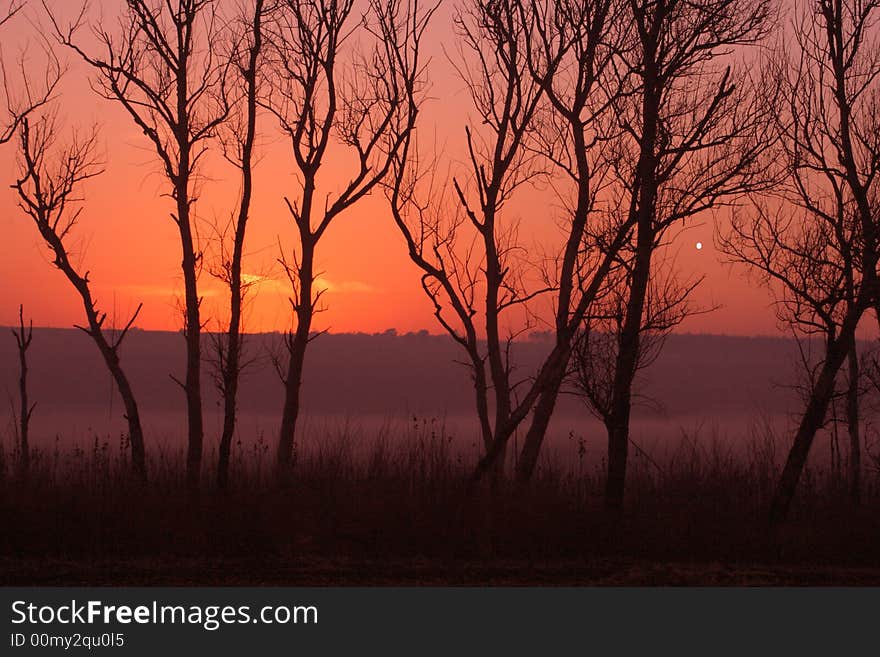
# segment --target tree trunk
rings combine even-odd
[[[289,475],[294,463],[294,443],[296,427],[300,408],[300,397],[304,359],[309,335],[298,329],[291,340],[287,377],[285,384],[285,396],[277,457],[279,473],[282,477]]]
[[[508,441],[515,431],[518,423],[512,419],[500,427],[496,427],[491,444],[486,451],[485,455],[479,460],[470,481],[471,485],[481,480],[486,473],[491,473],[498,467],[496,462],[504,460]]]
[[[221,489],[226,489],[228,484],[231,447],[236,425],[236,405],[238,381],[238,376],[228,376],[224,374],[223,392],[224,398],[224,418],[218,453],[217,485]],[[230,342],[227,348],[226,362],[228,367],[238,366],[239,358],[239,337],[231,335],[233,331],[230,326],[229,337]]]
[[[311,324],[313,316],[313,285],[314,245],[310,236],[304,236],[302,259],[298,272],[299,280],[299,300],[296,308],[297,326],[289,344],[289,358],[285,388],[285,396],[277,455],[278,477],[283,481],[290,476],[294,464],[295,433],[300,407],[300,396],[305,354],[310,338]]]
[[[128,423],[132,462],[132,468],[142,481],[147,478],[144,439],[139,411],[131,386],[120,364],[118,356],[101,336],[97,341],[100,350],[116,384],[125,408],[125,417]]]
[[[849,490],[851,503],[855,507],[860,506],[861,496],[860,476],[861,472],[861,461],[859,415],[859,363],[855,339],[848,351],[849,378],[846,403],[848,432],[850,441],[849,468]]]
[[[526,486],[531,479],[536,468],[542,444],[548,428],[563,379],[564,366],[541,393],[536,404],[528,430],[524,439],[518,460],[515,475],[517,487],[522,488]]]
[[[245,236],[251,201],[253,184],[252,156],[256,135],[257,101],[257,73],[258,59],[262,46],[262,26],[263,0],[257,0],[254,9],[252,28],[253,42],[249,51],[248,67],[245,73],[247,92],[246,100],[247,126],[242,146],[241,168],[242,176],[242,195],[236,224],[230,272],[230,320],[227,336],[227,350],[223,372],[224,422],[219,446],[217,480],[219,489],[227,489],[231,448],[236,425],[237,397],[241,366],[242,265]]]
[[[28,399],[27,380],[27,368],[26,357],[23,349],[20,353],[20,416],[19,420],[20,424],[20,461],[21,471],[26,474],[29,470],[30,461],[29,442],[29,427],[30,411]]]
[[[178,151],[176,175],[172,176],[177,215],[176,220],[181,240],[182,256],[181,267],[184,281],[185,301],[185,321],[184,332],[186,348],[186,367],[184,389],[186,400],[188,424],[188,442],[186,462],[186,481],[190,492],[198,490],[200,482],[204,430],[203,425],[201,389],[201,335],[200,300],[198,293],[198,268],[200,255],[196,252],[193,230],[189,189],[194,166],[192,158],[191,124],[193,111],[189,104],[190,92],[188,80],[189,76],[190,52],[186,43],[178,42],[179,63],[173,81],[176,86],[176,114],[175,139]],[[179,39],[182,30],[178,27]]]
[[[499,448],[496,456],[490,468],[490,484],[494,491],[500,491],[505,483],[507,452],[507,446],[506,441],[499,446]]]
[[[498,252],[495,231],[496,212],[498,208],[498,188],[492,188],[487,193],[485,204],[484,223],[481,229],[486,256],[486,294],[485,299],[486,319],[486,346],[489,369],[495,402],[495,432],[509,424],[511,412],[511,393],[509,381],[509,374],[503,351],[499,318],[500,314],[499,297],[505,274]],[[498,490],[502,486],[505,474],[506,440],[501,440],[498,445],[490,470],[492,488]]]
[[[636,261],[630,286],[630,293],[623,325],[619,338],[618,351],[615,366],[609,417],[607,422],[608,432],[608,469],[605,492],[605,507],[613,511],[620,511],[623,506],[630,434],[633,384],[637,370],[641,338],[641,329],[650,271],[652,251],[654,247],[653,220],[653,210],[645,222],[640,220]],[[648,192],[649,196],[653,199],[653,192]]]
[[[574,288],[575,270],[591,203],[590,176],[590,163],[587,157],[587,146],[582,126],[574,121],[572,135],[574,139],[577,168],[581,175],[578,185],[578,195],[577,206],[562,261],[556,321],[556,350],[561,356],[544,389],[540,390],[530,425],[523,442],[523,447],[518,458],[515,477],[518,489],[528,484],[536,468],[540,452],[569,363],[573,336],[569,322],[572,313],[570,309]],[[581,304],[588,298],[594,298],[598,284],[607,274],[609,264],[603,264],[595,274],[589,290],[584,292]],[[576,311],[577,316],[581,316],[582,312]]]
[[[608,447],[608,457],[607,474],[604,499],[606,509],[617,512],[621,510],[623,505],[628,457],[629,433],[629,412],[630,400],[628,392],[623,392],[621,396],[615,399],[615,408],[607,425]]]
[[[846,357],[849,350],[849,344],[853,339],[853,322],[850,327],[842,329],[838,338],[830,345],[819,377],[812,391],[797,431],[771,505],[769,519],[773,525],[786,520],[800,476],[808,457],[809,451],[816,434],[823,423],[830,401],[833,395],[836,376]]]
[[[639,183],[637,194],[637,229],[635,262],[629,283],[629,296],[619,337],[608,422],[608,469],[605,492],[605,505],[608,510],[619,512],[623,505],[630,434],[629,429],[631,410],[632,387],[638,364],[642,324],[655,242],[654,226],[656,202],[658,191],[656,146],[661,95],[658,78],[655,41],[650,40],[644,44],[644,85],[641,111],[643,124],[637,170]]]
[[[223,405],[223,424],[218,451],[217,484],[220,489],[226,489],[228,485],[231,448],[236,426],[238,385],[240,373],[241,331],[241,253],[237,236],[232,260],[230,276],[230,321],[227,333],[226,353],[221,366]]]
[[[19,393],[20,397],[19,434],[19,464],[21,473],[26,476],[29,470],[30,462],[29,437],[29,424],[33,409],[29,404],[28,395],[27,377],[28,373],[27,353],[32,337],[32,329],[26,332],[23,316],[23,307],[20,306],[19,314],[20,320],[19,331],[12,330],[17,342],[19,358]]]
[[[494,467],[495,461],[503,456],[510,438],[535,404],[541,399],[544,393],[550,394],[554,389],[557,393],[564,376],[570,354],[570,347],[557,343],[539,372],[532,388],[512,412],[508,420],[500,426],[496,426],[493,441],[485,456],[479,460],[471,480],[477,481]],[[535,430],[532,439],[532,444],[528,447],[529,453],[534,455],[532,463],[536,462],[543,434]],[[521,455],[517,463],[517,471],[524,468]],[[523,450],[528,449],[525,440]],[[551,415],[553,410],[551,405],[549,409]],[[546,432],[546,422],[543,428]]]
[[[196,256],[188,218],[180,221],[183,250],[182,268],[184,277],[185,295],[185,313],[186,371],[184,389],[186,400],[188,424],[188,444],[186,464],[187,487],[193,491],[199,489],[203,446],[203,427],[201,389],[201,337],[200,302],[197,290]]]
[[[104,315],[99,316],[92,297],[87,277],[80,276],[71,265],[61,239],[51,228],[47,222],[38,222],[38,226],[45,241],[52,249],[55,254],[55,265],[61,270],[77,291],[81,299],[88,322],[88,327],[80,327],[95,343],[116,385],[122,399],[128,424],[132,456],[132,467],[136,475],[142,480],[146,480],[146,463],[143,431],[136,400],[129,381],[120,363],[118,350],[125,335],[125,331],[114,344],[108,342],[103,331]],[[140,306],[131,321],[133,322],[140,310]]]

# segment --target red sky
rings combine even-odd
[[[177,231],[169,216],[171,200],[161,196],[167,187],[145,138],[116,104],[97,98],[87,84],[86,69],[72,61],[59,94],[62,117],[70,128],[98,122],[106,154],[106,172],[87,187],[85,208],[76,235],[83,268],[89,270],[100,307],[120,320],[140,302],[145,304],[137,325],[150,329],[177,329],[181,324],[176,302],[181,288]],[[318,249],[327,310],[317,318],[317,326],[337,332],[427,329],[439,333],[429,302],[424,298],[416,268],[412,266],[379,192],[334,222]],[[246,273],[266,277],[257,287],[245,327],[251,331],[285,330],[290,327],[289,285],[276,264],[279,241],[289,254],[295,235],[282,196],[296,193],[292,159],[272,120],[264,116],[254,205],[249,226]],[[0,190],[0,222],[3,238],[0,244],[0,325],[16,322],[19,302],[37,325],[68,326],[83,318],[78,298],[62,275],[52,267],[33,225],[16,207],[14,194],[5,183]],[[769,295],[746,277],[744,269],[723,265],[712,244],[716,218],[709,214],[677,238],[675,246],[681,271],[706,278],[694,297],[697,304],[722,306],[710,314],[689,318],[679,331],[745,334],[777,333]],[[453,38],[447,13],[438,16],[430,38],[432,101],[421,117],[420,131],[442,146],[444,153],[456,153],[462,147],[469,97],[440,49]],[[234,207],[239,183],[234,171],[209,159],[197,212],[203,221],[227,217]],[[523,201],[517,207],[526,247],[541,249],[553,243],[554,223],[544,203]],[[222,316],[223,288],[204,274],[202,284],[206,316]],[[0,147],[0,169],[10,184],[14,174],[14,143]],[[324,180],[328,191],[341,184],[343,165],[333,164]],[[20,40],[31,28],[19,17],[15,34]],[[4,53],[15,47],[4,39]]]

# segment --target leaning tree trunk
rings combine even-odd
[[[529,482],[536,468],[541,448],[551,420],[559,393],[565,378],[571,354],[573,337],[570,326],[571,314],[570,309],[574,288],[575,270],[582,237],[588,218],[592,197],[589,186],[589,177],[586,173],[590,168],[586,155],[587,148],[582,130],[576,129],[573,134],[579,170],[583,175],[579,181],[577,207],[562,262],[560,273],[560,285],[557,303],[555,360],[548,379],[538,397],[518,461],[515,474],[517,487],[521,489]],[[595,273],[592,281],[581,300],[580,305],[587,299],[594,298],[599,283],[607,274],[611,260],[607,260]],[[583,311],[576,311],[576,316],[581,316]]]
[[[850,326],[845,325],[837,339],[830,344],[821,371],[812,391],[797,431],[771,505],[769,519],[773,525],[786,519],[794,496],[801,473],[806,463],[813,440],[823,422],[834,391],[836,377],[849,351],[849,343],[854,340],[854,322],[849,322]]]
[[[147,476],[144,439],[138,406],[128,379],[123,370],[116,350],[107,342],[101,334],[92,334],[93,338],[97,344],[107,366],[110,371],[122,399],[125,410],[125,415],[128,425],[133,470],[140,479],[145,480]]]
[[[477,481],[494,467],[496,460],[504,455],[506,447],[511,437],[530,411],[533,405],[541,407],[536,420],[533,412],[533,424],[535,429],[528,432],[517,462],[517,482],[527,482],[533,471],[553,408],[568,362],[571,348],[565,343],[557,343],[538,375],[533,388],[512,412],[509,418],[502,426],[496,427],[493,442],[486,454],[478,463],[472,479]]]
[[[523,442],[523,446],[518,457],[515,475],[516,484],[519,489],[525,487],[531,479],[536,468],[542,444],[546,435],[564,377],[565,368],[561,367],[554,375],[548,385],[540,394],[534,409],[531,422]],[[563,362],[567,363],[568,359],[566,357]]]
[[[131,388],[121,369],[117,367],[118,372],[114,372],[113,376],[116,381],[125,409],[125,417],[128,423],[132,457],[132,466],[134,471],[143,480],[147,478],[144,438],[138,408]]]

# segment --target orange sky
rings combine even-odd
[[[169,217],[170,200],[160,196],[167,188],[144,136],[116,104],[97,98],[87,85],[85,68],[73,61],[60,92],[63,119],[71,126],[99,123],[108,169],[86,189],[87,203],[76,235],[83,264],[90,270],[96,296],[102,309],[121,320],[141,301],[145,305],[137,324],[147,329],[178,329],[181,323],[177,307],[181,285],[177,231]],[[319,247],[318,262],[328,310],[317,317],[316,325],[334,332],[439,329],[420,286],[418,272],[410,262],[380,193],[376,193],[333,223]],[[279,241],[289,251],[295,236],[282,196],[296,193],[292,159],[271,118],[264,117],[254,202],[248,236],[245,272],[263,277],[250,308],[245,328],[251,331],[285,330],[290,327],[289,285],[276,264]],[[78,297],[60,273],[53,268],[32,224],[16,207],[14,194],[5,183],[0,190],[0,216],[3,238],[0,244],[0,325],[16,322],[19,302],[37,325],[68,326],[83,319]],[[708,215],[678,238],[676,245],[680,270],[707,278],[694,297],[698,305],[722,305],[718,311],[686,320],[680,331],[743,334],[776,333],[777,328],[768,293],[748,280],[743,269],[722,265],[713,245],[714,217]],[[432,101],[421,116],[420,130],[452,154],[461,148],[469,98],[439,48],[452,37],[447,13],[438,16],[430,38]],[[234,171],[214,161],[207,161],[205,181],[196,213],[204,220],[228,216],[234,207],[239,183]],[[555,226],[544,205],[520,204],[524,240],[540,245],[553,239]],[[206,316],[221,317],[225,301],[221,285],[203,274],[202,283]],[[14,174],[14,143],[0,148],[0,168],[9,184]],[[325,179],[328,192],[338,185],[340,165],[334,164]],[[26,21],[18,19],[19,37],[29,29]],[[216,319],[207,326],[217,328]]]

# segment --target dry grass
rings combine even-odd
[[[347,564],[348,581],[406,582],[415,563],[418,581],[488,582],[499,564],[520,564],[520,575],[504,582],[543,582],[541,572],[558,573],[553,583],[580,582],[579,571],[595,573],[599,581],[615,582],[619,568],[655,572],[670,563],[686,569],[702,563],[714,573],[740,563],[750,573],[765,567],[812,574],[818,567],[880,573],[880,479],[876,468],[866,469],[863,507],[851,509],[840,469],[813,464],[804,477],[791,522],[772,531],[763,523],[783,452],[769,433],[753,432],[747,449],[733,449],[713,435],[686,435],[660,455],[633,451],[625,512],[621,518],[609,518],[602,510],[603,463],[591,460],[582,448],[570,461],[546,455],[528,491],[468,489],[467,482],[475,457],[458,449],[439,421],[415,420],[406,428],[390,427],[368,437],[349,424],[331,432],[312,433],[298,451],[294,481],[282,489],[272,480],[272,450],[264,439],[235,445],[231,491],[214,490],[207,470],[204,489],[197,498],[184,492],[181,452],[158,449],[151,460],[149,484],[138,484],[128,474],[126,440],[95,440],[89,449],[53,450],[35,453],[28,478],[14,472],[15,454],[0,450],[0,574],[19,583],[36,582],[55,572],[53,583],[101,581],[98,564],[130,574],[113,581],[146,582],[244,583],[274,581],[271,574],[298,572],[296,564]],[[852,577],[811,578],[804,573],[803,582],[851,582]],[[130,564],[150,562],[149,574]],[[878,581],[861,574],[856,581]],[[162,579],[165,570],[179,574]]]

